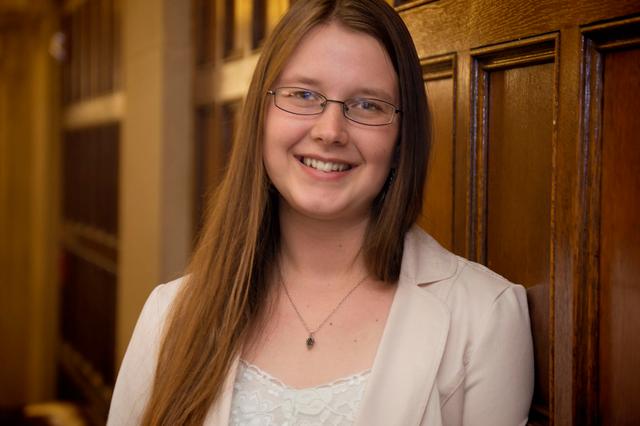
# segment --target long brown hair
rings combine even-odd
[[[415,221],[422,205],[422,194],[429,144],[427,105],[418,57],[408,30],[396,12],[382,0],[306,0],[296,2],[276,27],[266,42],[254,73],[243,108],[227,172],[220,186],[210,199],[204,227],[188,270],[189,274],[174,302],[164,332],[152,391],[143,419],[144,425],[191,425],[202,424],[210,407],[218,398],[232,362],[237,355],[250,325],[262,312],[268,291],[270,272],[279,248],[278,195],[270,184],[262,160],[263,131],[266,107],[266,92],[272,87],[300,39],[315,25],[335,21],[353,30],[371,35],[382,43],[390,57],[398,76],[401,105],[401,122],[393,174],[374,202],[362,252],[369,272],[379,280],[396,283],[399,275],[405,233]]]

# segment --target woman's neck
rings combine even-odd
[[[283,277],[289,286],[294,286],[296,282],[305,287],[314,286],[314,283],[321,282],[335,290],[352,285],[353,280],[361,279],[367,273],[361,249],[369,219],[368,217],[353,220],[329,221],[319,220],[301,215],[287,207],[281,205],[280,218],[281,247],[279,263]]]

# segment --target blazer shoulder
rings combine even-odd
[[[501,293],[514,285],[507,279],[486,267],[482,265],[455,254],[444,248],[431,236],[416,226],[409,231],[405,239],[405,249],[401,274],[418,285],[434,293],[442,299],[446,299],[448,293],[456,289],[463,290],[469,293],[469,297],[476,300],[493,299]]]
[[[469,297],[479,301],[485,299],[487,303],[491,303],[507,290],[512,290],[517,292],[524,291],[523,287],[512,282],[485,266],[456,255],[459,264],[458,271],[453,280],[453,287],[460,287],[469,293]]]
[[[149,296],[143,307],[135,327],[119,371],[114,390],[107,422],[108,426],[115,425],[130,425],[139,424],[143,412],[150,393],[157,363],[157,357],[165,323],[171,306],[176,296],[183,285],[184,279],[180,278],[171,282],[157,286]]]
[[[172,304],[177,294],[184,284],[186,277],[182,277],[164,284],[158,285],[150,295],[149,300],[155,299],[155,303],[157,304],[158,313],[166,314],[167,311]]]

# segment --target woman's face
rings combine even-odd
[[[380,126],[368,126],[351,121],[344,116],[341,103],[329,102],[320,115],[296,115],[282,110],[275,106],[273,99],[269,99],[265,128],[264,154],[263,159],[268,175],[280,194],[283,207],[312,218],[326,220],[357,220],[368,217],[373,201],[383,186],[389,173],[399,129],[398,116],[391,124]],[[350,30],[337,23],[316,26],[300,42],[272,89],[283,87],[305,88],[320,93],[329,99],[342,101],[355,98],[376,98],[399,106],[397,76],[390,59],[383,46],[372,36]],[[308,94],[303,91],[295,95],[304,97]]]

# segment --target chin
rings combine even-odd
[[[290,209],[297,214],[308,218],[320,221],[334,221],[345,220],[350,221],[362,219],[370,215],[370,208],[357,208],[351,203],[320,203],[316,202],[306,203],[287,203]]]

